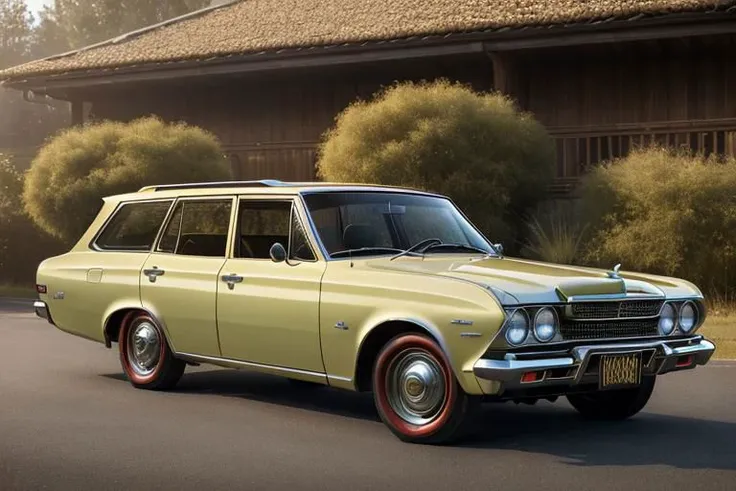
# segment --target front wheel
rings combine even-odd
[[[137,312],[128,315],[124,321],[120,331],[118,340],[121,365],[131,384],[137,388],[153,390],[166,390],[174,387],[182,376],[185,368],[185,361],[174,358],[162,329],[150,315],[142,312]]]
[[[648,402],[653,392],[656,376],[648,376],[643,378],[641,383],[638,387],[626,389],[596,392],[588,394],[572,394],[567,396],[569,402],[582,416],[589,419],[614,421],[630,418],[642,410]]]
[[[416,334],[404,334],[393,339],[383,347],[376,360],[373,372],[373,388],[375,405],[382,420],[397,437],[406,442],[436,444],[449,442],[458,438],[471,406],[471,400],[458,384],[447,358],[435,341],[425,336]]]

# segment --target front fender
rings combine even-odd
[[[320,328],[323,357],[330,384],[346,388],[354,388],[356,384],[355,376],[361,351],[371,332],[389,322],[406,322],[418,327],[436,340],[447,357],[462,388],[471,395],[483,393],[473,373],[473,365],[482,356],[505,319],[505,314],[493,295],[486,289],[472,282],[442,276],[373,271],[331,262],[323,280],[320,313]]]

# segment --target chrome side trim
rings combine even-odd
[[[353,379],[349,377],[345,377],[329,374],[327,374],[327,376],[328,380],[333,381],[337,381],[347,383],[352,383]]]
[[[250,369],[282,376],[297,375],[303,378],[309,378],[323,383],[327,383],[327,377],[325,373],[284,367],[257,363],[233,359],[187,353],[181,352],[176,352],[175,357],[188,361],[199,363],[210,363],[216,365],[232,368],[241,369]]]

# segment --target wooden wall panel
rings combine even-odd
[[[505,79],[511,93],[547,127],[557,141],[559,177],[573,180],[588,168],[601,161],[626,155],[632,148],[653,142],[682,146],[698,151],[732,154],[736,128],[736,35],[718,37],[666,40],[505,53],[501,56],[512,70]],[[278,74],[222,78],[113,91],[109,89],[89,95],[96,118],[126,120],[154,113],[170,121],[183,120],[210,130],[221,139],[240,179],[274,178],[307,181],[315,178],[316,149],[323,132],[333,125],[335,116],[354,100],[368,99],[382,88],[402,80],[431,80],[442,78],[464,82],[479,90],[489,90],[493,82],[492,57],[476,55],[429,60],[366,64],[336,69],[317,69]]]
[[[215,79],[197,83],[139,87],[134,90],[107,91],[88,95],[93,102],[95,118],[126,121],[153,113],[168,121],[185,121],[211,131],[219,137],[231,160],[231,165],[238,179],[258,179],[269,178],[306,181],[315,180],[316,148],[324,132],[333,125],[336,115],[355,100],[369,98],[383,87],[389,86],[399,80],[432,80],[443,78],[465,82],[481,91],[491,87],[491,65],[487,57],[479,55],[471,58],[462,57],[385,64],[369,64],[338,70],[301,72],[276,76]]]
[[[736,99],[733,94],[736,81],[736,42],[730,36],[713,40],[696,39],[646,42],[562,50],[539,51],[524,55],[524,62],[529,78],[529,94],[527,107],[548,127],[589,126],[670,121],[705,120],[736,117]]]

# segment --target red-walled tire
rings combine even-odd
[[[118,339],[120,360],[123,369],[131,384],[137,388],[152,390],[164,390],[173,388],[182,376],[186,365],[184,361],[174,358],[163,331],[157,322],[149,314],[142,312],[132,312],[123,320]]]
[[[471,400],[459,385],[453,373],[448,359],[436,342],[427,336],[411,333],[395,337],[382,348],[376,360],[373,371],[373,385],[374,401],[380,418],[398,438],[405,442],[431,444],[449,443],[462,436],[463,424],[471,408]]]

